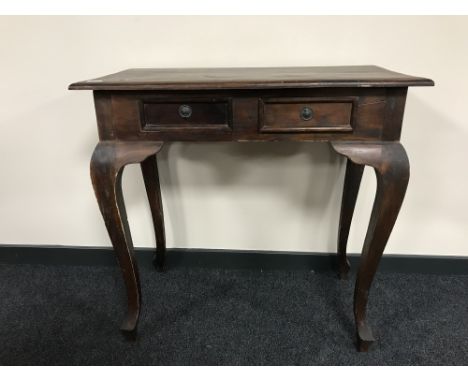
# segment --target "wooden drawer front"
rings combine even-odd
[[[282,100],[278,100],[262,100],[260,103],[260,132],[265,133],[330,132],[348,132],[352,131],[352,114],[354,99],[334,100]]]
[[[178,129],[189,130],[193,129],[202,130],[206,129],[211,130],[230,130],[229,105],[228,101],[214,102],[202,102],[198,101],[194,102],[186,101],[165,103],[151,102],[143,103],[142,110],[143,130],[154,130],[161,131]]]

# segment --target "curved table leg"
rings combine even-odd
[[[156,155],[151,155],[142,162],[141,163],[141,167],[146,189],[152,215],[157,247],[156,250],[156,254],[153,261],[153,264],[158,271],[164,271],[166,265],[165,261],[166,247],[164,222],[163,209],[160,187],[159,176],[157,164]]]
[[[348,159],[347,161],[344,184],[341,209],[339,227],[337,247],[338,249],[338,259],[339,275],[341,279],[347,279],[348,274],[350,267],[349,262],[347,259],[347,244],[351,222],[355,207],[361,181],[364,168],[364,165],[357,164]]]
[[[374,340],[371,329],[366,321],[366,313],[369,290],[385,247],[397,217],[404,198],[409,178],[409,161],[403,146],[397,142],[372,143],[352,142],[332,142],[333,148],[339,153],[345,156],[353,162],[359,165],[367,165],[374,168],[377,179],[377,190],[370,221],[363,248],[354,293],[354,309],[358,346],[358,351],[367,351],[369,346]]]
[[[95,148],[90,164],[91,176],[95,194],[120,266],[124,279],[127,293],[128,309],[121,327],[122,332],[131,339],[135,338],[141,303],[140,283],[134,255],[134,250],[126,214],[121,185],[121,178],[124,167],[128,164],[141,162],[149,156],[153,155],[161,149],[163,143],[157,142],[137,142],[101,141]]]

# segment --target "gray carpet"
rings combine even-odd
[[[38,265],[0,265],[0,364],[5,365],[468,365],[468,276],[444,276],[408,274],[379,274],[375,280],[370,298],[369,321],[378,340],[369,353],[359,353],[355,351],[352,312],[353,278],[349,281],[339,281],[334,274],[303,271],[257,271],[251,270],[173,269],[162,275],[146,267],[140,270],[143,292],[143,306],[137,343],[126,342],[118,330],[123,314],[125,292],[117,267],[52,266]]]

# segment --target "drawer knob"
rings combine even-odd
[[[181,105],[178,110],[179,114],[180,117],[185,119],[189,118],[192,114],[192,108],[188,105]]]
[[[300,114],[301,119],[305,121],[312,119],[313,115],[313,112],[311,108],[306,106],[307,107],[303,107]]]

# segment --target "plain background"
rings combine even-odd
[[[134,67],[292,66],[376,64],[400,72],[432,78],[436,83],[435,88],[410,88],[405,113],[402,141],[410,157],[411,177],[406,199],[386,251],[393,254],[468,255],[468,181],[466,176],[468,127],[466,122],[468,78],[468,17],[314,17],[204,17],[182,16],[68,17],[0,17],[0,106],[0,244],[110,245],[93,193],[89,176],[89,159],[98,138],[91,91],[67,91],[70,83]],[[345,161],[331,151],[327,144],[293,143],[241,143],[205,144],[168,144],[160,155],[159,165],[164,203],[168,247],[253,249],[334,252]],[[139,166],[129,166],[124,174],[123,185],[135,246],[155,246],[155,241]],[[366,169],[350,236],[349,251],[360,252],[375,192],[375,178],[371,170]]]

